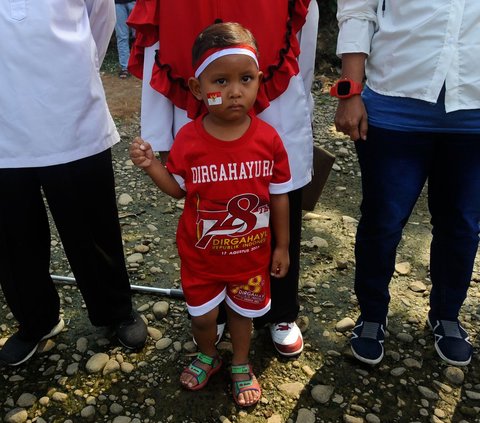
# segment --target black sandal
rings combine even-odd
[[[121,70],[119,73],[119,78],[121,79],[125,79],[129,77],[130,75],[130,73],[125,69],[126,70]]]

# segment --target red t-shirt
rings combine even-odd
[[[208,279],[236,281],[264,270],[270,264],[270,194],[286,193],[291,190],[291,179],[287,154],[280,138],[274,128],[254,116],[249,128],[241,138],[233,141],[221,141],[208,134],[202,125],[203,115],[187,124],[179,131],[169,155],[167,167],[186,192],[184,211],[179,221],[177,233],[177,244],[182,263],[188,270]]]
[[[136,39],[130,56],[129,67],[130,72],[139,78],[143,77],[144,49],[159,41],[160,45],[150,83],[153,88],[168,98],[176,106],[187,111],[189,117],[193,119],[204,111],[203,104],[192,96],[187,85],[188,78],[194,75],[191,54],[193,43],[199,33],[217,20],[237,22],[250,29],[258,42],[260,70],[265,72],[254,109],[258,114],[268,106],[270,101],[281,95],[287,88],[291,77],[299,72],[297,57],[301,53],[296,35],[304,24],[310,0],[244,0],[236,1],[214,0],[137,0],[136,5],[129,17],[128,24],[136,29]]]

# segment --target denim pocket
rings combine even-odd
[[[26,18],[27,10],[27,0],[9,0],[10,4],[10,8],[11,18],[18,21],[24,20]]]

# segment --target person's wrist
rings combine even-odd
[[[351,78],[347,77],[342,77],[331,87],[330,91],[330,95],[339,99],[348,99],[360,95],[363,89],[363,83]]]

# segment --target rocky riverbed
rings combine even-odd
[[[231,397],[228,372],[225,368],[201,391],[195,393],[183,391],[178,384],[179,373],[195,353],[183,300],[155,294],[135,293],[133,301],[149,325],[149,339],[143,351],[131,353],[118,345],[104,328],[93,328],[88,321],[81,297],[74,285],[58,284],[66,327],[60,335],[43,343],[39,351],[22,367],[0,369],[0,420],[11,423],[34,422],[70,423],[77,422],[147,423],[159,422],[284,423],[343,422],[347,423],[406,422],[480,422],[480,358],[478,337],[480,314],[480,273],[476,265],[468,298],[462,310],[462,321],[473,339],[476,354],[467,368],[455,368],[442,363],[435,353],[432,336],[425,324],[430,286],[428,263],[430,232],[429,217],[424,195],[414,211],[405,231],[398,254],[396,270],[391,286],[392,295],[385,358],[377,367],[365,366],[352,359],[348,343],[349,335],[358,311],[353,290],[354,263],[353,258],[354,235],[359,214],[360,180],[353,143],[334,131],[332,124],[335,103],[321,87],[329,82],[319,77],[315,87],[315,142],[335,154],[338,158],[316,211],[304,214],[301,263],[300,314],[298,322],[304,334],[305,352],[293,360],[278,357],[265,330],[255,331],[252,347],[252,363],[263,388],[263,400],[255,407],[245,410],[235,406]],[[175,245],[175,226],[183,204],[162,195],[128,158],[128,143],[139,131],[137,102],[126,116],[125,110],[138,92],[139,84],[132,79],[123,83],[111,78],[106,80],[107,92],[116,92],[108,98],[123,141],[113,149],[119,207],[126,256],[132,284],[165,288],[179,288],[179,262]],[[53,233],[51,274],[72,277],[58,236]],[[0,346],[15,329],[15,322],[0,293]],[[231,345],[227,335],[218,347],[228,363],[231,354]]]

